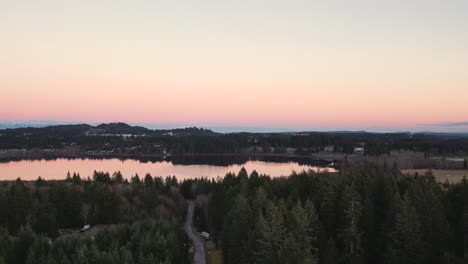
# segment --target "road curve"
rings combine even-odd
[[[188,201],[188,207],[186,219],[184,227],[185,231],[187,234],[190,240],[192,241],[195,253],[194,256],[194,264],[206,264],[206,254],[205,249],[204,242],[202,238],[196,234],[193,233],[192,226],[192,222],[195,204],[195,202],[193,201]]]

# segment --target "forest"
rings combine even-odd
[[[128,182],[118,171],[112,175],[96,171],[92,179],[82,179],[78,174],[68,175],[66,181],[45,181],[40,178],[33,182],[24,182],[19,179],[13,182],[0,182],[0,251],[0,263],[51,263],[128,263],[189,263],[186,237],[181,228],[185,203],[178,190],[177,179],[169,177],[164,179],[147,175],[142,179],[136,174]],[[80,229],[87,224],[92,226],[88,232],[79,233]]]
[[[468,240],[468,183],[466,179],[458,184],[437,184],[430,171],[425,175],[405,176],[396,171],[386,169],[367,168],[343,171],[338,174],[309,172],[295,173],[289,177],[273,178],[253,172],[249,175],[244,169],[238,174],[229,174],[221,180],[216,181],[203,179],[182,182],[181,191],[185,197],[197,200],[196,223],[200,229],[210,230],[215,236],[215,243],[223,250],[224,264],[253,263],[317,263],[323,264],[342,263],[397,263],[401,264],[432,263],[466,263]]]
[[[66,179],[61,181],[46,181],[40,178],[29,182],[19,180],[0,183],[0,263],[191,263],[190,244],[182,228],[186,205],[185,200],[196,200],[194,222],[196,229],[209,231],[217,248],[222,250],[224,264],[259,263],[314,263],[321,264],[344,263],[400,263],[404,264],[431,263],[467,263],[468,183],[466,179],[456,184],[438,184],[430,171],[423,175],[403,175],[397,170],[367,167],[358,169],[346,169],[336,173],[310,171],[294,173],[288,177],[273,178],[243,169],[238,174],[230,173],[220,179],[187,179],[180,182],[174,177],[133,176],[128,180],[120,173],[95,172],[92,178],[83,178],[76,174],[68,174]],[[86,223],[92,226],[90,231],[78,232]]]
[[[112,123],[95,126],[84,125],[70,125],[52,126],[40,128],[21,128],[0,130],[0,150],[8,150],[12,149],[23,150],[45,149],[50,150],[65,150],[68,154],[76,152],[78,157],[90,152],[117,156],[122,155],[132,155],[136,157],[144,155],[162,156],[167,154],[174,155],[254,153],[286,154],[289,149],[293,149],[295,155],[306,155],[323,150],[325,146],[333,146],[334,151],[349,154],[353,153],[354,147],[364,146],[365,155],[378,155],[387,153],[393,150],[405,150],[429,153],[436,155],[466,155],[468,151],[468,134],[442,133],[372,133],[360,131],[356,132],[340,132],[254,133],[218,133],[202,128],[191,128],[164,130],[154,130],[122,123]],[[41,153],[40,158],[44,158],[45,153]],[[46,154],[54,156],[54,152]]]

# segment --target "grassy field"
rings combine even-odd
[[[468,170],[459,170],[437,169],[433,169],[432,172],[438,182],[443,183],[444,183],[448,180],[451,183],[455,183],[460,182],[466,176],[468,180]],[[401,170],[402,173],[407,174],[413,174],[417,172],[419,175],[423,175],[429,170],[425,169],[408,169],[404,170]]]
[[[222,264],[222,253],[221,249],[216,249],[215,244],[213,241],[209,240],[210,241],[206,241],[206,244],[208,252],[208,264]]]

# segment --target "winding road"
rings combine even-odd
[[[204,240],[199,236],[198,235],[193,233],[192,226],[192,222],[195,204],[195,202],[193,201],[188,201],[188,209],[185,223],[184,228],[190,240],[192,240],[195,253],[194,256],[194,264],[206,264],[206,253],[204,244]]]

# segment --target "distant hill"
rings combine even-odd
[[[468,136],[468,132],[437,132],[425,131],[423,132],[416,132],[413,134],[424,135],[434,136],[441,137],[449,137],[447,138],[454,137],[466,137]]]
[[[120,123],[113,123],[101,124],[88,130],[87,133],[91,135],[94,134],[130,134],[137,135],[150,134],[154,131],[147,128],[142,127],[138,126],[132,126],[125,123],[118,122]]]
[[[139,126],[132,126],[125,123],[120,122],[116,123],[105,123],[94,126],[86,124],[66,125],[56,125],[40,127],[28,127],[14,128],[0,129],[0,133],[12,135],[46,135],[60,137],[68,136],[91,135],[150,135],[173,136],[209,136],[219,134],[207,129],[194,127],[173,129],[156,129],[154,130]]]
[[[409,132],[405,131],[397,132],[371,132],[362,130],[350,131],[345,130],[329,131],[289,131],[285,129],[284,131],[268,132],[267,128],[262,131],[255,132],[253,131],[247,132],[248,128],[243,132],[230,132],[218,133],[210,129],[193,127],[168,129],[162,128],[151,128],[141,125],[131,125],[122,122],[95,124],[67,124],[56,121],[0,121],[0,134],[4,131],[9,131],[8,134],[32,134],[44,134],[64,136],[65,135],[106,135],[110,134],[123,135],[127,134],[138,135],[153,135],[182,136],[209,136],[225,134],[238,135],[252,134],[275,135],[275,134],[294,135],[318,135],[359,136],[364,137],[371,136],[396,135],[404,137],[432,137],[449,139],[459,137],[468,137],[468,132],[439,132],[427,131]]]
[[[3,133],[11,135],[13,134],[22,135],[28,134],[35,135],[44,135],[60,137],[61,136],[72,136],[81,135],[90,130],[92,126],[85,124],[79,124],[77,125],[61,125],[41,127],[36,127],[14,128],[0,130],[1,134],[3,130]]]
[[[164,130],[154,130],[156,131],[163,134],[163,135],[184,136],[209,136],[218,135],[220,134],[212,131],[212,130],[201,128],[194,127],[190,127],[188,128],[183,128]]]
[[[25,121],[19,120],[17,121],[0,121],[0,129],[4,129],[25,128],[40,128],[48,126],[67,125],[74,124],[72,123],[67,122],[51,121],[44,120],[30,121]]]

